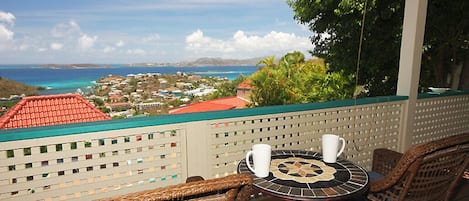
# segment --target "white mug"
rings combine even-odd
[[[248,151],[246,155],[246,162],[248,167],[251,171],[255,173],[255,176],[262,178],[268,176],[270,171],[269,168],[270,168],[271,154],[271,146],[267,144],[256,144],[252,146],[252,151]],[[249,157],[250,158],[251,154],[253,158],[254,168],[250,165]]]
[[[333,134],[325,134],[323,135],[322,136],[322,149],[323,161],[327,163],[336,163],[337,157],[341,155],[344,150],[346,142],[344,138],[338,136]],[[342,141],[342,145],[340,150],[338,150],[339,145],[339,141]]]

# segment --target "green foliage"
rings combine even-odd
[[[136,88],[138,80],[134,77],[132,77],[129,81],[129,85],[131,86],[135,86]]]
[[[313,55],[324,59],[332,71],[344,71],[347,75],[356,71],[357,58],[363,14],[365,10],[365,0],[317,0],[313,1],[307,0],[286,0],[295,13],[294,18],[301,23],[307,25],[314,34],[311,38],[314,45]],[[402,30],[404,7],[405,1],[391,0],[368,0],[363,39],[358,85],[368,85],[370,92],[369,96],[394,95],[396,91]],[[434,84],[441,85],[446,79],[447,75],[454,71],[454,66],[469,62],[467,41],[469,26],[469,1],[430,0],[428,4],[422,68],[421,84]]]
[[[306,25],[316,34],[312,36],[312,41],[315,47],[311,53],[315,56],[325,59],[331,70],[338,73],[342,71],[346,74],[354,74],[356,70],[358,48],[360,36],[362,15],[364,11],[365,1],[361,0],[338,0],[320,1],[298,0],[288,0],[288,4],[292,7],[295,12],[295,19]],[[368,85],[370,89],[370,96],[388,95],[395,94],[397,82],[399,56],[403,10],[403,1],[387,1],[379,0],[373,1],[368,1],[364,34],[364,42],[362,48],[362,56],[360,62],[359,81],[359,85]]]
[[[38,88],[33,86],[26,85],[16,81],[7,79],[6,78],[2,78],[1,80],[0,78],[0,98],[8,98],[12,95],[20,95],[24,94],[27,96],[38,95]]]
[[[322,59],[317,59],[309,61],[305,61],[304,55],[299,52],[294,52],[287,54],[278,61],[278,63],[274,63],[274,58],[270,57],[261,61],[260,64],[266,65],[262,69],[253,74],[249,79],[253,88],[250,97],[255,106],[279,105],[301,103],[317,102],[340,99],[351,98],[353,93],[352,76],[347,76],[341,72],[329,72]]]
[[[422,61],[421,84],[427,86],[439,86],[443,87],[450,86],[448,75],[457,76],[455,72],[458,66],[468,67],[469,60],[469,11],[469,1],[454,1],[432,0],[428,2],[426,25],[424,45],[424,51]]]
[[[166,104],[169,106],[173,106],[176,107],[180,106],[184,104],[184,102],[183,102],[179,99],[174,99],[170,101]]]
[[[112,111],[107,107],[103,106],[98,106],[97,109],[98,109],[104,113],[106,113],[106,114]]]
[[[211,94],[205,99],[210,100],[226,97],[233,96],[237,95],[236,94],[236,87],[242,82],[246,79],[246,76],[240,75],[239,77],[234,80],[230,80],[222,83],[217,87],[217,91]]]
[[[20,100],[11,100],[7,101],[0,101],[0,108],[4,107],[6,108],[10,108],[17,104]]]
[[[93,98],[92,100],[95,104],[97,106],[104,106],[104,101],[102,99],[98,98]]]

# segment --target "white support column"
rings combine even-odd
[[[201,176],[206,179],[213,178],[212,173],[210,157],[210,149],[212,149],[209,142],[210,141],[210,137],[209,133],[210,129],[208,125],[207,121],[195,121],[186,123],[186,139],[187,167],[188,177],[195,176]]]
[[[409,97],[404,113],[404,117],[402,120],[402,135],[399,150],[403,151],[407,150],[411,145],[416,103],[417,98],[420,72],[422,53],[422,49],[424,37],[427,6],[427,0],[406,0],[405,5],[402,39],[401,44],[399,68],[399,74],[397,88],[397,95],[401,95]]]

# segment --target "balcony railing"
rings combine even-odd
[[[414,133],[403,133],[403,123],[406,118],[407,97],[396,96],[295,105],[277,106],[215,112],[162,116],[58,126],[0,131],[0,200],[88,200],[155,188],[183,182],[187,176],[199,175],[209,178],[224,176],[235,173],[237,164],[254,143],[268,143],[275,149],[297,149],[321,151],[320,136],[325,133],[335,133],[347,139],[347,145],[343,156],[368,169],[371,167],[372,151],[377,148],[388,148],[394,150],[403,150],[402,141],[406,135],[412,135],[412,144],[419,143],[461,133],[469,130],[469,92],[457,92],[444,95],[422,96],[417,102],[414,120]]]

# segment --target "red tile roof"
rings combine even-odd
[[[77,94],[62,94],[58,95],[36,96],[25,97],[2,116],[0,118],[0,129],[26,128],[29,127],[54,125],[95,121],[106,120],[110,120],[111,118],[96,108],[86,100]]]
[[[250,89],[253,87],[250,85],[250,81],[249,79],[245,79],[244,81],[240,83],[237,87],[237,89]]]
[[[169,114],[179,114],[197,112],[204,112],[211,111],[226,110],[242,108],[245,108],[248,102],[235,96],[231,96],[233,97],[229,97],[212,100],[193,104],[183,107],[176,108],[169,111]]]

